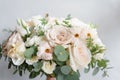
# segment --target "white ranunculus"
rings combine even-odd
[[[52,60],[53,59],[53,55],[51,54],[53,54],[53,50],[51,46],[49,45],[47,41],[41,41],[39,45],[37,55],[39,59],[48,60]]]
[[[45,61],[43,63],[42,70],[46,73],[48,74],[52,74],[56,67],[56,63],[52,61],[53,62]]]
[[[7,51],[7,57],[8,55],[11,59],[12,58],[13,63],[16,65],[21,65],[24,61],[25,60],[24,53],[25,49],[26,51],[25,45],[19,33],[15,32],[14,32],[10,37],[8,40],[7,45],[6,43],[5,48]]]
[[[34,56],[36,57],[34,57],[30,59],[26,59],[26,63],[30,65],[32,65],[34,63],[38,62],[38,57]]]
[[[41,43],[41,38],[37,36],[33,36],[32,38],[27,38],[27,41],[25,43],[26,46],[39,45],[40,41]]]
[[[96,60],[102,60],[104,57],[104,53],[99,53],[93,56]]]
[[[79,39],[75,39],[75,41],[72,46],[69,46],[70,60],[70,65],[74,71],[80,70],[81,68],[86,67],[87,67],[87,66],[91,60],[91,56],[90,52],[87,48],[85,44]]]
[[[63,26],[58,25],[57,27],[57,25],[55,26],[54,27],[50,29],[45,33],[48,40],[51,46],[53,46],[53,47],[57,45],[63,45],[63,46],[71,42],[72,37],[71,32],[69,29]]]

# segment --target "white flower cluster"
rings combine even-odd
[[[69,59],[69,64],[74,71],[80,70],[83,67],[87,67],[91,60],[91,53],[89,49],[87,48],[86,41],[87,38],[90,37],[93,39],[94,43],[98,44],[99,45],[104,46],[100,39],[99,38],[96,29],[91,27],[88,25],[82,22],[76,18],[67,19],[63,18],[47,17],[36,16],[31,19],[26,21],[22,20],[23,19],[18,20],[19,25],[16,30],[10,37],[7,42],[5,48],[7,52],[7,54],[12,60],[15,65],[21,65],[25,60],[27,64],[31,65],[34,63],[40,61],[38,60],[43,60],[43,64],[42,68],[45,73],[50,74],[55,70],[57,64],[53,61],[50,64],[49,60],[53,60],[53,55],[54,47],[58,45],[62,45],[66,50],[68,50],[70,56]],[[28,47],[34,46],[32,45],[37,46],[37,51],[36,56],[35,56],[30,59],[25,58],[24,53]],[[100,55],[98,54],[94,56],[94,57],[99,60],[103,58],[103,54]]]

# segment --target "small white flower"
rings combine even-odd
[[[45,61],[43,63],[42,70],[46,73],[48,74],[52,74],[56,67],[56,63],[52,61],[53,62]]]
[[[40,41],[41,43],[41,38],[37,36],[33,36],[32,38],[27,38],[27,41],[25,43],[26,46],[39,45]]]
[[[99,53],[93,56],[96,60],[102,60],[104,57],[104,53]]]
[[[34,63],[38,62],[38,57],[34,56],[36,57],[34,57],[30,59],[26,59],[26,63],[30,65],[32,65]]]
[[[53,55],[53,51],[52,47],[48,44],[49,43],[45,41],[41,41],[39,45],[37,55],[39,59],[48,60],[52,60],[53,58],[52,53]]]

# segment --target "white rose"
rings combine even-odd
[[[46,73],[48,74],[52,74],[56,67],[56,63],[52,61],[53,62],[45,61],[43,63],[42,70]]]
[[[53,54],[53,50],[51,46],[49,45],[47,41],[41,41],[39,45],[37,55],[39,59],[48,60],[52,60],[53,59],[53,55],[51,54]]]
[[[34,56],[36,57],[34,57],[30,59],[26,59],[26,63],[30,65],[32,65],[34,63],[38,62],[38,57]]]
[[[21,65],[24,61],[25,60],[24,53],[25,49],[26,51],[25,45],[19,33],[15,32],[10,36],[10,39],[9,37],[8,41],[5,46],[4,49],[6,49],[7,53],[7,55],[11,58],[12,58],[13,63],[16,65]]]
[[[27,41],[25,43],[26,46],[39,45],[40,41],[41,43],[41,38],[37,36],[33,36],[32,38],[27,38]]]
[[[71,33],[69,29],[63,26],[57,26],[57,25],[53,27],[46,32],[46,36],[48,40],[49,41],[51,46],[62,45],[64,46],[65,45],[69,43],[70,43],[72,38]]]
[[[99,53],[93,56],[96,60],[102,60],[104,57],[104,53]]]
[[[87,48],[85,44],[79,39],[76,39],[73,44],[72,46],[69,46],[70,60],[70,65],[74,71],[80,70],[81,68],[85,67],[89,64],[91,60],[91,56],[90,52]]]

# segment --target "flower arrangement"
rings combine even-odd
[[[90,69],[93,69],[93,75],[97,74],[99,70],[103,71],[103,76],[107,76],[107,71],[108,67],[107,64],[108,60],[104,59],[104,55],[105,47],[98,36],[96,28],[96,26],[92,24],[86,24],[76,18],[72,18],[69,14],[66,18],[61,18],[51,17],[47,15],[44,17],[40,16],[36,16],[28,20],[19,19],[17,20],[18,24],[18,27],[13,31],[12,32],[10,36],[6,41],[1,44],[0,51],[0,57],[5,56],[5,59],[8,59],[9,63],[7,68],[12,68],[13,66],[15,70],[13,74],[17,73],[18,72],[21,77],[24,72],[29,70],[30,74],[29,78],[34,78],[39,75],[45,74],[48,78],[47,79],[49,80],[53,78],[56,78],[56,80],[79,80],[80,75],[80,71],[84,69],[84,73],[88,73]]]

